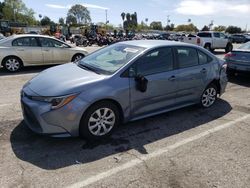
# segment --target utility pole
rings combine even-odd
[[[105,23],[106,29],[107,31],[108,18],[107,19],[108,14],[107,16],[108,12],[108,11],[109,10],[105,9],[106,22]]]
[[[166,30],[168,31],[169,26],[170,22],[170,21],[169,17],[171,16],[167,15],[167,25]]]

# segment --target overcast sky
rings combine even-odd
[[[122,23],[121,12],[132,13],[136,11],[137,13],[139,22],[148,18],[150,23],[152,21],[162,21],[166,26],[168,14],[172,23],[176,25],[181,24],[186,24],[188,19],[190,18],[194,24],[201,28],[206,24],[207,26],[212,19],[215,25],[234,25],[242,27],[244,30],[248,24],[248,29],[250,29],[250,0],[87,0],[83,1],[79,0],[42,0],[38,1],[32,0],[23,0],[27,7],[32,8],[37,13],[36,18],[40,14],[48,16],[57,22],[60,16],[65,18],[70,6],[76,4],[83,4],[89,8],[93,22],[105,22],[105,9],[108,9],[108,20],[113,24],[117,25]]]

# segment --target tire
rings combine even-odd
[[[73,56],[72,61],[72,62],[76,62],[82,59],[83,57],[84,59],[84,55],[82,54],[77,54]]]
[[[8,58],[4,59],[3,66],[7,71],[12,72],[16,72],[20,70],[22,66],[22,63],[20,59],[16,57],[6,57]]]
[[[226,54],[227,53],[232,51],[233,49],[233,45],[230,43],[228,43],[225,49]]]
[[[212,51],[211,46],[210,44],[206,43],[204,47],[206,49],[211,52]]]
[[[206,87],[206,88],[203,92],[201,96],[200,102],[200,106],[204,108],[208,108],[210,107],[216,102],[218,93],[218,89],[216,85],[215,84],[211,84]]]
[[[120,117],[119,110],[117,106],[111,102],[105,102],[105,101],[93,105],[85,112],[81,120],[79,128],[79,132],[80,136],[86,139],[91,140],[98,140],[110,136],[114,129],[120,122]]]

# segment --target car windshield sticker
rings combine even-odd
[[[124,51],[127,52],[133,53],[137,53],[139,51],[137,49],[129,48],[125,48]]]

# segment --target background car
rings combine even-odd
[[[250,42],[248,42],[244,44],[237,49],[235,49],[231,52],[226,54],[224,58],[227,64],[227,71],[229,75],[234,75],[234,73],[239,72],[250,72]]]
[[[222,61],[206,50],[200,47],[183,43],[160,40],[139,40],[118,43],[101,49],[87,56],[76,63],[70,63],[48,69],[37,76],[24,85],[21,98],[23,110],[24,119],[27,125],[35,132],[42,134],[55,134],[76,136],[80,135],[89,139],[98,139],[109,135],[116,126],[122,122],[132,121],[191,105],[198,104],[205,108],[211,107],[215,103],[217,96],[224,93],[227,82],[227,78],[224,65],[224,61]]]
[[[230,38],[231,39],[233,43],[245,43],[249,41],[250,41],[250,36],[241,34],[233,34],[235,35],[231,35]]]
[[[0,62],[3,67],[7,70],[11,72],[15,72],[19,70],[24,66],[42,65],[49,64],[58,64],[67,63],[72,61],[76,61],[82,58],[87,55],[87,52],[81,48],[73,47],[61,41],[54,38],[48,36],[40,35],[22,34],[24,35],[14,35],[10,37],[4,39],[0,41]]]
[[[4,39],[6,37],[4,35],[0,33],[0,40]]]

